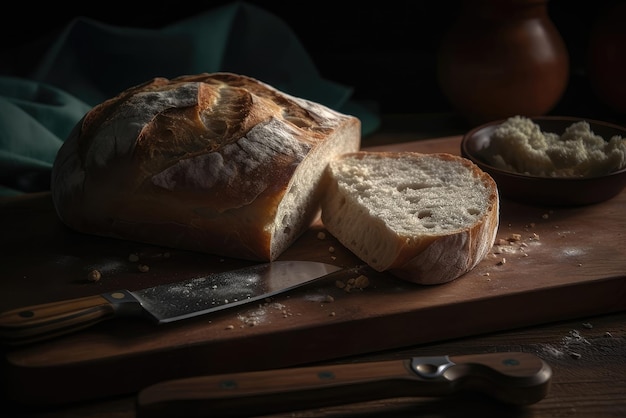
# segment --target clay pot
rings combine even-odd
[[[454,108],[471,123],[475,125],[516,115],[539,116],[548,113],[558,102],[566,89],[569,79],[569,55],[562,37],[549,17],[547,7],[547,0],[463,0],[458,18],[443,38],[438,50],[437,76],[442,91]]]

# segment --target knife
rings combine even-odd
[[[546,396],[549,390],[552,371],[548,364],[533,354],[521,352],[498,352],[494,353],[451,356],[429,356],[406,359],[269,370],[192,377],[165,381],[145,388],[138,393],[136,401],[137,418],[186,417],[204,417],[209,416],[232,417],[255,416],[400,397],[446,396],[463,391],[481,392],[501,402],[516,405],[526,405],[538,402]]]
[[[120,290],[79,298],[48,303],[15,309],[0,314],[0,341],[8,345],[17,345],[39,341],[87,328],[101,321],[119,317],[145,317],[159,324],[163,324],[210,313],[264,299],[336,274],[357,274],[366,267],[343,268],[325,263],[309,261],[276,261],[225,272],[216,273],[179,282],[159,285],[135,291]]]

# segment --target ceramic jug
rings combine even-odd
[[[563,39],[548,14],[547,0],[461,0],[459,16],[442,38],[437,57],[437,77],[442,92],[454,109],[470,123],[475,125],[516,115],[521,115],[530,117],[544,115],[554,108],[564,93],[569,80],[569,55]]]

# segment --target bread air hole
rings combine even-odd
[[[475,216],[479,215],[482,212],[478,209],[474,208],[468,208],[468,210],[467,210],[470,215]]]
[[[432,216],[432,212],[429,210],[420,210],[417,214],[418,218],[420,219],[429,218]]]

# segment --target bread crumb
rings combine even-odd
[[[367,276],[361,275],[354,279],[354,287],[356,287],[360,289],[363,289],[369,286],[369,279]]]
[[[509,242],[517,242],[521,241],[522,237],[521,234],[515,233],[514,233],[510,235],[508,239]]]
[[[323,302],[327,303],[331,303],[334,302],[335,299],[330,295],[325,295],[323,301]]]
[[[231,330],[235,328],[234,325],[230,324],[231,325],[228,325],[224,328],[227,330]]]
[[[249,327],[253,327],[259,324],[259,320],[255,318],[246,318],[244,321],[244,325],[246,325]]]
[[[326,234],[323,232],[321,231],[317,233],[317,238],[320,240],[324,240],[326,238]]]
[[[87,276],[87,280],[91,282],[98,282],[101,278],[102,276],[100,271],[96,269],[94,269],[89,272]]]
[[[339,280],[335,282],[335,287],[342,289],[347,292],[349,292],[354,289],[362,290],[370,285],[369,278],[363,275],[357,276],[359,277],[349,279],[347,282],[344,282]]]
[[[138,266],[138,270],[143,273],[150,271],[148,270],[150,269],[148,265],[144,264],[139,264]]]
[[[594,326],[590,323],[586,322],[582,324],[583,326],[584,327],[588,329],[592,329],[593,327]]]
[[[328,249],[328,250],[330,253],[334,253],[335,252],[335,248],[332,246],[331,245]]]
[[[482,275],[487,277],[491,275],[490,274],[489,272],[486,272],[482,274]]]
[[[329,316],[333,317],[337,315],[336,314],[333,310],[332,312],[330,312]]]
[[[574,359],[578,359],[582,357],[583,356],[579,353],[575,352],[570,352],[570,357]]]
[[[135,262],[139,261],[139,255],[136,253],[131,253],[130,255],[129,253],[128,260],[131,262]]]
[[[498,265],[502,265],[506,264],[506,258],[502,258],[498,263]]]

